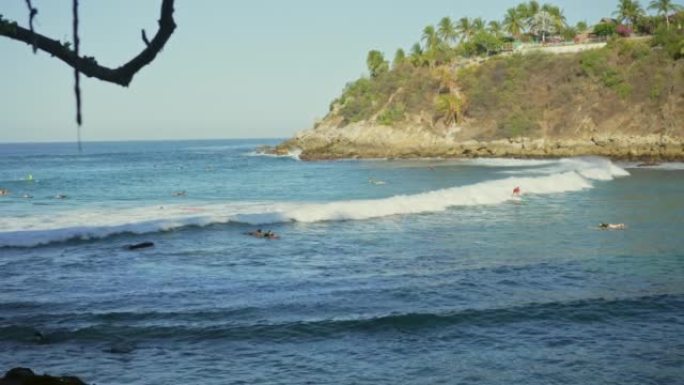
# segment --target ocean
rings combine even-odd
[[[71,374],[96,384],[639,384],[684,384],[684,164],[671,163],[649,168],[592,157],[554,160],[481,159],[471,160],[357,160],[302,162],[294,155],[283,157],[260,155],[253,149],[278,140],[220,140],[208,141],[85,143],[81,155],[74,144],[0,144],[0,187],[10,191],[0,198],[0,372],[19,365],[55,375]],[[256,238],[246,234],[259,228],[280,235],[278,240]],[[599,230],[601,222],[626,224],[623,231]],[[154,241],[155,247],[130,251],[128,245]],[[510,194],[519,185],[521,198]]]

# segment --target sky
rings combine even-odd
[[[159,57],[137,74],[128,88],[82,77],[84,123],[81,129],[83,141],[242,138],[285,138],[310,127],[327,113],[331,101],[339,95],[346,84],[366,74],[365,60],[368,50],[379,49],[390,60],[397,48],[409,49],[420,37],[422,29],[446,16],[456,20],[465,16],[501,20],[506,9],[520,2],[516,0],[286,0],[177,0],[175,17],[178,27]],[[45,53],[33,54],[29,45],[0,37],[0,142],[75,141],[76,133],[73,69]],[[161,0],[80,0],[81,54],[96,57],[99,63],[117,68],[144,49],[140,31],[144,28],[150,38],[156,33]],[[39,13],[34,22],[37,32],[65,41],[71,40],[71,0],[32,0]],[[582,20],[591,23],[614,12],[618,0],[554,0],[563,9],[570,25]],[[25,26],[29,23],[25,0],[0,0],[0,14]]]

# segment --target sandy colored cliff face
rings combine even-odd
[[[392,127],[357,124],[352,127],[339,127],[320,126],[315,130],[305,131],[277,148],[279,152],[286,152],[296,148],[302,150],[301,158],[308,160],[349,158],[391,158],[454,157],[563,157],[587,155],[596,155],[619,159],[664,160],[684,160],[684,142],[682,138],[659,134],[635,135],[612,134],[573,139],[564,138],[531,138],[523,137],[512,139],[478,140],[459,140],[458,128],[439,134],[416,127],[405,129],[397,129]]]

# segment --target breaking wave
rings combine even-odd
[[[253,151],[246,154],[248,156],[260,157],[281,158],[289,158],[297,160],[300,160],[300,156],[303,150],[297,149],[289,150],[288,153],[282,155],[269,153],[262,151]]]
[[[0,247],[30,247],[65,241],[97,239],[119,234],[143,234],[176,229],[191,226],[205,226],[216,224],[236,223],[258,225],[294,222],[308,222],[362,220],[391,216],[441,212],[453,207],[460,207],[501,204],[513,199],[511,192],[514,186],[521,186],[523,194],[540,195],[574,192],[592,188],[595,181],[607,181],[630,174],[605,159],[584,159],[565,159],[547,164],[537,163],[533,166],[545,166],[537,171],[538,176],[515,176],[411,195],[401,195],[380,199],[325,202],[275,202],[215,204],[198,204],[192,207],[185,205],[143,207],[124,209],[106,209],[82,211],[72,211],[63,215],[47,215],[17,218],[13,217],[0,218]]]

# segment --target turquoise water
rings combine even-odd
[[[0,201],[0,371],[20,365],[55,374],[75,374],[96,384],[171,384],[192,383],[235,384],[678,384],[684,376],[684,166],[675,163],[647,169],[597,158],[534,161],[514,160],[407,160],[311,162],[254,154],[253,148],[277,141],[205,141],[179,142],[87,143],[82,155],[70,144],[0,144],[0,187],[10,190]],[[278,232],[280,240],[255,239],[244,234],[257,228]],[[598,231],[598,222],[627,223],[626,231]],[[156,242],[153,249],[129,251],[124,246],[145,241]],[[520,199],[510,197],[515,185],[524,191]]]

